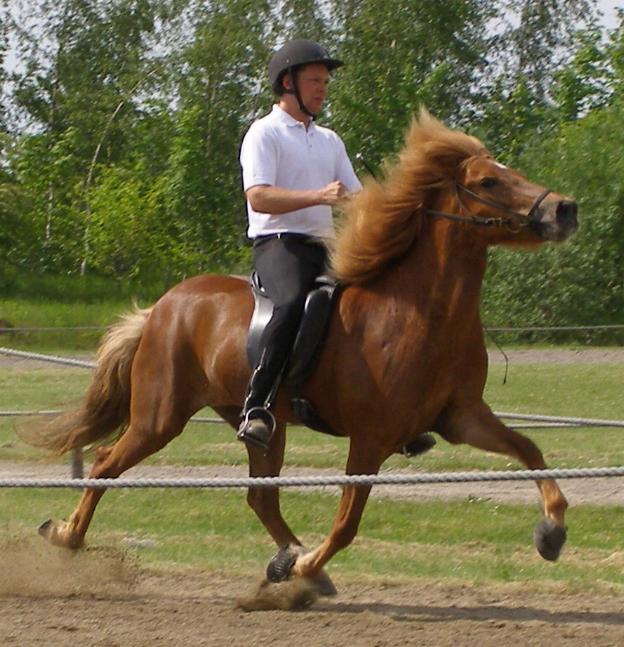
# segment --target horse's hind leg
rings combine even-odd
[[[160,449],[183,428],[179,425],[159,426],[159,434],[143,425],[131,423],[130,427],[112,447],[102,447],[97,450],[95,460],[88,478],[116,478],[125,471]],[[106,489],[85,489],[75,510],[67,522],[46,521],[39,529],[39,533],[55,545],[70,548],[80,548],[83,544],[85,536],[97,505]]]
[[[547,468],[541,452],[534,442],[504,425],[483,402],[480,406],[465,410],[457,411],[449,415],[440,428],[440,434],[451,443],[466,443],[477,448],[510,456],[518,460],[529,469],[538,469],[542,470]],[[540,555],[546,559],[553,561],[557,559],[566,538],[565,521],[565,512],[568,506],[567,502],[555,480],[551,479],[537,479],[536,483],[542,497],[545,520],[535,529],[535,542]]]

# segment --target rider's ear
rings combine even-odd
[[[286,73],[283,77],[282,82],[283,87],[287,90],[292,90],[293,88],[292,80],[290,74]]]

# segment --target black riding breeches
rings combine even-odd
[[[283,234],[255,239],[253,249],[254,265],[263,286],[274,305],[274,312],[262,335],[261,344],[263,358],[262,363],[270,374],[276,378],[286,361],[294,343],[307,295],[312,288],[316,278],[324,273],[326,268],[327,252],[325,246],[311,237],[295,234]]]

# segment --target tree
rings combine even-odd
[[[82,230],[88,233],[88,210],[85,203],[85,185],[101,135],[106,130],[107,141],[98,161],[109,165],[124,157],[127,131],[135,115],[136,106],[128,100],[129,92],[146,73],[148,62],[144,44],[145,35],[154,29],[154,3],[149,0],[63,0],[53,3],[46,0],[38,0],[13,18],[12,29],[19,39],[19,46],[24,68],[13,73],[13,96],[21,119],[28,124],[28,132],[21,141],[29,167],[22,166],[21,178],[27,191],[31,189],[34,197],[30,218],[39,232],[40,245],[33,255],[34,267],[67,271],[77,268],[84,253],[77,244],[67,245],[68,239],[58,234],[68,229],[65,223],[83,219]],[[125,108],[112,125],[108,121],[120,102]],[[32,147],[42,153],[41,157],[30,156],[27,150]],[[29,29],[39,34],[38,40],[28,36]],[[71,240],[75,242],[75,232],[71,231]]]
[[[531,145],[533,135],[541,135],[556,127],[560,116],[555,106],[551,89],[557,73],[568,64],[581,44],[570,34],[576,34],[586,26],[595,27],[597,18],[594,0],[502,0],[498,6],[498,17],[501,23],[488,54],[489,74],[482,81],[482,99],[475,112],[478,123],[475,131],[490,143],[491,150],[503,159],[513,162],[524,149]]]
[[[375,165],[396,151],[413,114],[423,105],[443,120],[458,123],[471,99],[472,87],[484,63],[483,55],[490,43],[485,23],[492,15],[494,5],[473,0],[462,0],[451,3],[418,3],[407,0],[392,0],[382,3],[366,0],[362,2],[333,3],[334,20],[339,34],[339,53],[346,63],[345,68],[337,72],[331,107],[331,120],[343,137],[351,153],[361,152],[365,158]]]
[[[226,3],[197,6],[190,15],[195,26],[192,39],[179,55],[176,78],[179,95],[175,129],[165,179],[166,209],[177,224],[184,246],[194,250],[198,262],[193,271],[237,265],[245,254],[241,247],[245,227],[244,202],[241,186],[238,153],[241,139],[256,113],[267,110],[270,100],[266,92],[259,92],[259,87],[265,87],[266,66],[271,50],[266,27],[270,13],[269,3],[246,0],[231,0]]]

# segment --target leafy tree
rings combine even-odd
[[[621,127],[623,108],[621,104],[591,114],[576,122],[563,124],[557,136],[536,144],[520,161],[528,176],[569,195],[575,196],[579,202],[581,228],[572,240],[561,246],[546,246],[537,254],[526,255],[499,251],[493,252],[486,289],[485,302],[488,323],[511,325],[552,325],[564,323],[580,325],[595,323],[621,323],[624,312],[624,276],[622,269],[624,253],[624,164],[621,154],[624,137]]]
[[[560,120],[567,121],[574,120],[594,110],[599,109],[607,105],[614,93],[613,82],[613,73],[608,64],[608,53],[602,43],[603,36],[600,30],[593,26],[585,30],[577,33],[579,45],[569,65],[554,74],[553,98],[557,106]]]
[[[94,156],[103,132],[108,138],[101,152],[100,162],[112,163],[124,157],[126,124],[133,118],[133,108],[127,100],[129,91],[145,73],[144,34],[154,29],[154,11],[150,0],[64,0],[54,3],[44,0],[37,0],[14,19],[13,30],[18,36],[23,69],[13,73],[14,99],[20,114],[34,134],[23,137],[24,155],[30,162],[23,175],[24,187],[35,195],[31,220],[39,229],[40,248],[34,259],[36,268],[66,271],[75,269],[84,253],[75,240],[84,238],[88,231],[88,211],[84,202],[84,184],[92,171]],[[72,242],[59,235],[65,228],[54,227],[54,222],[74,222],[82,218],[83,235],[78,235],[67,227]],[[110,125],[110,116],[121,103],[127,109]],[[42,155],[37,158],[27,152],[33,145]],[[27,30],[33,30],[41,36],[37,39],[28,38]]]
[[[179,105],[176,114],[176,123],[165,180],[166,209],[177,222],[184,245],[198,250],[199,264],[193,268],[195,272],[217,267],[237,265],[246,254],[241,247],[245,226],[244,203],[241,187],[238,152],[242,136],[256,113],[267,110],[268,96],[258,92],[258,88],[266,85],[266,67],[270,54],[270,47],[266,40],[266,26],[270,11],[269,3],[246,0],[230,0],[230,2],[198,6],[191,15],[195,26],[192,41],[180,54],[177,75]]]

